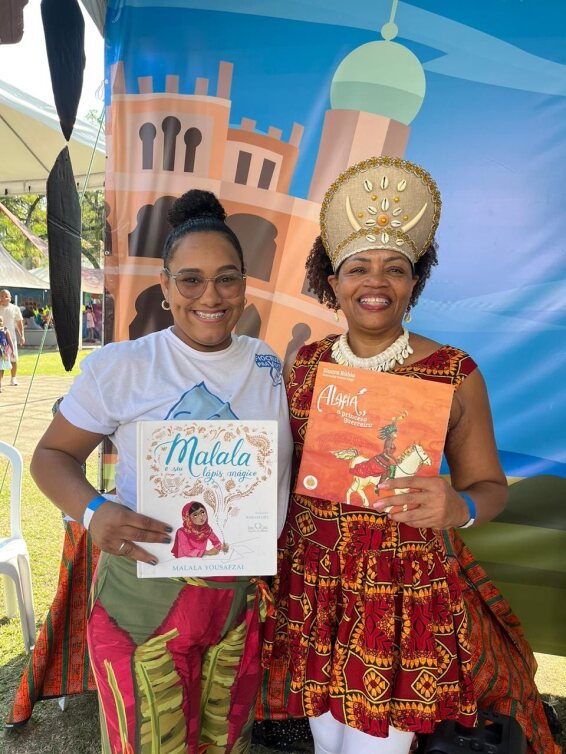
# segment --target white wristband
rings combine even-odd
[[[93,516],[97,509],[107,501],[107,500],[103,495],[99,495],[91,501],[85,510],[83,516],[82,523],[84,527],[88,530]]]

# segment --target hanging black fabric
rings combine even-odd
[[[3,0],[0,3],[0,44],[14,44],[21,41],[24,31],[24,26],[23,9],[29,0]]]
[[[73,368],[78,350],[81,309],[80,293],[81,289],[81,209],[68,149],[66,146],[58,156],[47,180],[47,221],[50,282],[54,323],[60,355],[65,368],[68,372]]]
[[[41,0],[41,10],[54,98],[64,138],[68,141],[72,134],[82,90],[84,69],[86,60],[84,50],[84,38],[85,26],[83,16],[77,0]]]

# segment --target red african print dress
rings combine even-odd
[[[269,673],[262,701],[273,718],[289,716],[318,716],[329,710],[335,719],[374,736],[387,737],[389,724],[401,730],[429,733],[441,719],[454,719],[471,727],[476,721],[476,705],[471,674],[471,660],[466,613],[457,576],[448,566],[446,550],[440,532],[430,529],[420,529],[390,520],[387,515],[293,493],[285,529],[279,541],[279,567],[274,586],[277,614],[267,622],[262,660]],[[318,363],[330,360],[335,335],[300,349],[291,376],[288,393],[297,467],[300,461]],[[477,367],[471,358],[460,350],[444,346],[422,361],[395,370],[398,375],[445,382],[457,386]]]

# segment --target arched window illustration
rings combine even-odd
[[[162,123],[162,128],[164,136],[163,157],[163,170],[172,171],[174,170],[175,163],[176,139],[181,129],[181,124],[178,118],[171,116],[167,116]]]
[[[251,337],[258,338],[260,334],[261,326],[261,317],[254,303],[247,305],[242,315],[235,328],[236,335],[247,335]]]
[[[153,205],[149,204],[141,206],[137,214],[137,225],[128,237],[128,257],[161,258],[164,244],[171,227],[167,220],[167,213],[175,201],[175,197],[169,196],[162,196]]]
[[[236,170],[235,183],[245,185],[247,184],[252,155],[251,153],[240,150]]]
[[[139,130],[139,136],[142,142],[142,169],[153,169],[153,159],[154,143],[157,131],[154,125],[150,122],[143,124]]]
[[[140,293],[136,299],[135,306],[136,314],[129,326],[129,339],[133,340],[151,333],[167,328],[173,324],[173,318],[170,311],[163,310],[161,306],[163,295],[160,285],[156,284],[149,287]]]
[[[258,184],[258,188],[265,189],[269,189],[276,165],[274,161],[268,159],[264,159],[261,170]]]
[[[184,135],[185,149],[184,172],[193,173],[195,166],[196,150],[202,141],[202,133],[198,128],[192,127],[187,130]]]
[[[245,264],[248,275],[268,282],[271,277],[276,250],[277,229],[274,224],[262,217],[250,214],[233,214],[227,218],[227,223],[237,236],[242,246]]]

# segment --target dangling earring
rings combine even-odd
[[[407,309],[403,318],[404,322],[408,324],[409,323],[412,321],[412,317],[410,312],[410,308],[407,308]]]
[[[166,311],[170,311],[171,307],[168,301],[164,299],[164,300],[161,301],[161,308]]]
[[[338,310],[340,309],[339,305],[336,305],[333,310],[334,321],[339,322]]]

